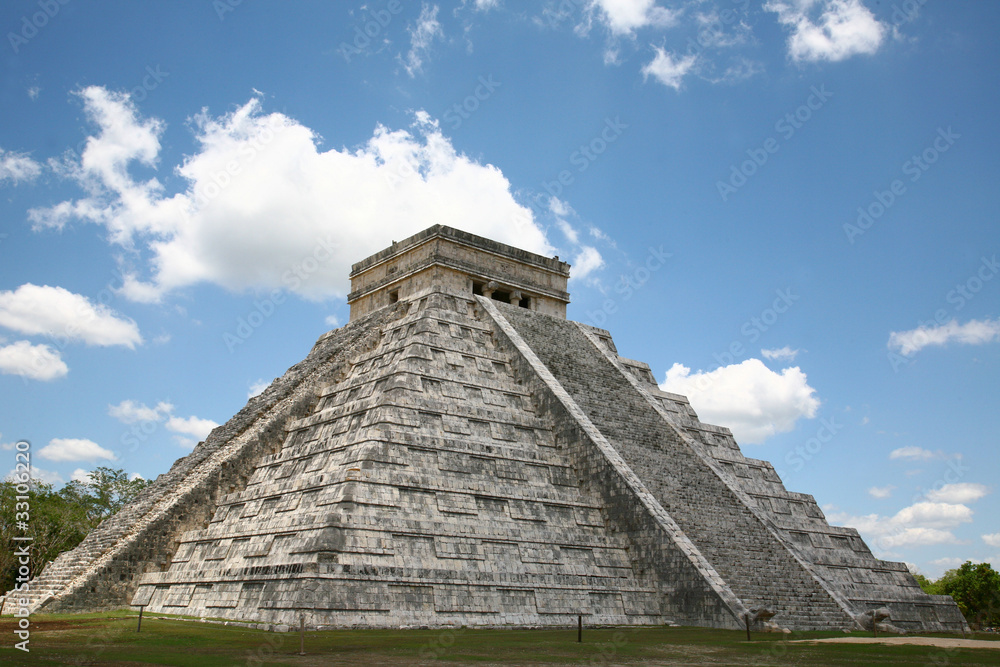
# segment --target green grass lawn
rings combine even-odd
[[[299,656],[299,633],[273,633],[181,619],[144,616],[141,633],[136,633],[136,613],[122,612],[87,615],[40,615],[32,618],[30,654],[14,649],[14,619],[0,619],[0,665],[181,665],[185,666],[278,665],[622,665],[1000,665],[1000,650],[949,649],[913,646],[789,644],[788,639],[842,637],[844,633],[755,634],[748,644],[743,632],[692,628],[585,628],[583,644],[576,641],[576,628],[535,630],[334,630],[305,633],[306,656]]]

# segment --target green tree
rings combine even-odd
[[[15,482],[4,480],[0,485],[0,539],[4,546],[0,555],[0,589],[5,592],[13,588],[21,555],[16,552],[27,544],[29,551],[31,576],[38,574],[47,562],[55,558],[58,554],[79,544],[92,527],[83,507],[54,491],[51,485],[35,481],[27,496],[27,531],[20,529],[16,520],[18,495]],[[14,541],[14,536],[32,536],[31,542]]]
[[[913,571],[912,573],[917,582],[925,593],[932,594],[939,594],[939,588],[936,582],[931,581],[924,575]]]
[[[967,560],[963,565],[956,569],[947,571],[936,583],[941,593],[951,595],[969,623],[978,628],[1000,625],[1000,574],[987,563],[974,564]]]
[[[0,595],[14,587],[19,562],[16,550],[25,544],[29,545],[31,576],[37,576],[45,565],[61,553],[78,545],[95,526],[135,498],[150,483],[140,478],[130,481],[123,470],[100,467],[90,473],[87,482],[72,481],[58,492],[49,484],[34,480],[27,495],[28,531],[18,528],[17,512],[24,510],[24,505],[18,507],[17,483],[9,479],[0,481],[0,579]],[[16,542],[13,537],[27,535],[32,537],[31,542]]]
[[[86,508],[87,515],[95,527],[103,520],[115,513],[137,496],[150,482],[139,477],[130,480],[123,469],[113,469],[101,466],[90,472],[85,481],[72,480],[60,492],[65,498]]]

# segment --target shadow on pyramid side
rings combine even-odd
[[[812,496],[786,491],[770,463],[744,457],[728,429],[701,423],[684,397],[659,391],[648,365],[619,356],[609,332],[565,320],[567,264],[438,225],[357,263],[352,271],[351,322],[320,337],[310,354],[152,484],[136,501],[93,531],[77,548],[60,556],[31,582],[30,605],[35,612],[95,611],[133,604],[154,612],[226,618],[274,627],[297,625],[302,616],[309,627],[532,626],[569,625],[581,614],[589,624],[642,625],[670,623],[740,629],[750,609],[769,608],[778,626],[795,630],[857,628],[859,616],[876,607],[889,607],[893,625],[909,630],[961,631],[965,622],[950,596],[926,596],[903,564],[877,560],[854,529],[829,526]]]

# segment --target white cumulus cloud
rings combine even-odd
[[[31,478],[37,483],[43,483],[58,487],[63,485],[66,482],[58,472],[52,471],[33,465],[31,468]],[[11,480],[19,479],[20,472],[16,470],[12,470],[2,479]]]
[[[181,446],[191,450],[200,440],[204,440],[211,431],[219,425],[212,420],[191,416],[185,418],[173,416],[174,404],[160,400],[155,407],[151,408],[142,403],[127,399],[116,405],[109,405],[109,415],[125,423],[133,423],[141,421],[158,422],[165,422],[165,427],[169,430],[180,435],[174,436],[175,441]],[[248,398],[255,395],[251,393]],[[256,388],[252,386],[251,391]]]
[[[605,263],[600,253],[596,248],[589,246],[582,246],[580,250],[573,259],[571,273],[571,278],[578,279],[584,278],[594,271],[603,267]]]
[[[12,375],[18,375],[28,379],[47,381],[64,377],[68,372],[68,367],[62,360],[59,351],[47,345],[34,345],[27,341],[17,341],[9,345],[0,346],[0,373]]]
[[[891,332],[888,343],[889,349],[893,349],[905,356],[911,356],[927,346],[942,346],[952,342],[970,345],[977,345],[1000,341],[1000,319],[987,320],[972,320],[961,325],[955,320],[940,325],[922,326],[915,329],[901,332]]]
[[[5,181],[11,181],[16,185],[22,182],[31,181],[41,174],[42,169],[40,164],[24,153],[6,151],[0,148],[0,185]]]
[[[770,370],[758,359],[751,358],[737,364],[721,367],[713,371],[692,373],[688,368],[676,362],[668,371],[664,382],[659,385],[662,390],[687,396],[702,421],[729,427],[740,443],[761,443],[774,434],[792,430],[798,418],[813,418],[821,402],[814,396],[816,390],[808,385],[807,376],[797,367],[786,368],[779,373]]]
[[[876,538],[875,543],[877,548],[881,550],[917,546],[926,546],[938,544],[952,544],[957,543],[957,539],[951,531],[924,527],[908,527],[885,533]]]
[[[220,425],[211,420],[191,416],[187,418],[171,417],[166,421],[166,428],[177,433],[192,436],[198,440],[204,440],[213,429]]]
[[[937,451],[932,451],[916,446],[905,446],[891,451],[889,457],[890,460],[923,461],[939,458],[944,458],[945,454],[939,450]]]
[[[943,570],[956,568],[963,564],[966,559],[955,557],[944,557],[930,561],[931,564],[936,566]]]
[[[669,27],[676,24],[680,12],[675,12],[657,5],[655,0],[591,0],[587,9],[590,14],[596,14],[612,33],[616,35],[628,35],[640,28],[649,26],[654,27]]]
[[[934,502],[951,503],[964,503],[973,502],[982,498],[990,493],[990,488],[982,484],[974,483],[951,483],[930,491],[926,495],[927,499]]]
[[[88,439],[70,439],[56,438],[49,441],[50,443],[37,452],[39,457],[55,462],[82,461],[95,461],[100,458],[113,461],[117,458],[113,452]]]
[[[259,379],[250,385],[247,396],[248,400],[249,399],[261,394],[267,389],[270,384],[270,382],[263,379]]]
[[[213,117],[205,110],[192,120],[199,148],[174,169],[186,184],[183,191],[169,196],[157,180],[136,181],[128,171],[132,164],[156,164],[162,122],[142,119],[128,96],[91,86],[81,93],[87,118],[99,128],[82,153],[82,162],[69,169],[86,192],[86,197],[31,211],[36,227],[61,226],[75,218],[105,225],[113,243],[149,254],[148,271],[126,271],[123,294],[134,301],[155,302],[171,291],[207,281],[235,291],[250,289],[284,289],[310,299],[346,296],[350,266],[359,258],[432,225],[445,224],[548,256],[555,252],[529,210],[514,200],[509,183],[498,168],[460,155],[427,114],[418,112],[412,130],[392,130],[379,125],[370,139],[359,148],[319,151],[315,132],[281,113],[264,114],[258,97],[225,116]]]
[[[924,546],[938,544],[954,544],[959,541],[950,530],[962,524],[971,522],[973,513],[971,509],[961,504],[943,503],[922,501],[899,510],[895,515],[887,517],[876,514],[853,516],[840,512],[827,513],[827,518],[831,523],[853,527],[859,530],[874,550],[883,552],[895,548],[911,546]]]
[[[950,528],[971,520],[973,511],[963,504],[939,502],[922,501],[902,509],[892,518],[898,523],[908,525],[917,525],[930,528],[941,529]]]
[[[646,64],[642,69],[644,80],[651,76],[663,84],[676,90],[681,88],[683,78],[693,69],[697,57],[693,55],[683,56],[676,56],[659,47],[654,47],[656,54],[653,60]]]
[[[62,486],[65,482],[61,475],[57,472],[32,466],[32,478],[40,482],[48,484],[57,487]]]
[[[896,487],[892,485],[888,485],[883,487],[870,487],[868,490],[869,495],[874,498],[881,499],[889,498],[892,492]]]
[[[981,537],[982,539],[987,545],[995,547],[1000,547],[1000,532],[996,533],[990,534],[983,534]]]
[[[799,349],[792,350],[789,346],[785,346],[777,349],[762,349],[761,353],[763,357],[769,360],[786,361],[793,361],[799,352]]]
[[[128,424],[144,421],[150,421],[159,422],[171,414],[174,408],[172,404],[162,401],[152,408],[140,403],[127,399],[116,405],[108,405],[108,414],[122,422]]]
[[[796,61],[816,62],[821,61],[839,61],[858,54],[873,54],[880,48],[886,33],[886,26],[879,22],[860,0],[772,0],[764,4],[763,9],[777,13],[778,21],[791,31],[788,41],[788,51],[791,58]]]
[[[133,321],[120,317],[105,305],[92,303],[85,297],[62,288],[45,285],[41,286],[25,283],[13,291],[0,291],[0,326],[29,335],[46,335],[57,341],[80,341],[88,344],[104,346],[121,345],[132,349],[143,342],[137,326]]]

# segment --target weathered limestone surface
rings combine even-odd
[[[406,302],[407,315],[387,324],[378,346],[352,358],[343,377],[321,389],[314,413],[290,424],[280,451],[262,457],[245,488],[222,496],[208,527],[184,533],[167,569],[143,576],[137,597],[149,610],[294,624],[303,613],[309,625],[396,626],[463,624],[564,625],[580,613],[606,624],[662,623],[660,592],[653,574],[635,570],[628,540],[607,527],[599,499],[582,489],[567,448],[560,443],[551,416],[539,411],[535,399],[513,372],[510,356],[497,346],[490,323],[479,319],[473,297],[430,291]]]
[[[532,345],[572,394],[580,396],[580,404],[590,406],[587,412],[649,486],[662,491],[665,507],[712,562],[747,606],[763,605],[780,610],[777,620],[786,628],[831,627],[832,617],[815,618],[822,606],[816,600],[827,598],[853,617],[871,608],[889,607],[894,625],[911,630],[960,631],[966,622],[950,597],[925,595],[904,564],[875,559],[855,529],[830,526],[812,496],[787,491],[770,463],[744,457],[728,429],[701,423],[685,397],[660,391],[647,364],[619,357],[609,332],[501,306],[497,308],[532,340]],[[572,333],[574,326],[613,363],[632,376],[632,388],[659,402],[669,429],[656,428],[654,417],[642,420],[643,405],[613,371],[588,354],[586,344]],[[750,526],[735,522],[744,507],[766,535]],[[713,514],[704,515],[703,500],[723,501]],[[682,467],[683,453],[695,467]]]
[[[163,475],[130,506],[98,527],[79,547],[62,555],[31,581],[30,604],[35,611],[90,611],[141,603],[150,611],[226,618],[276,627],[295,626],[304,615],[308,626],[396,627],[457,625],[524,626],[567,625],[582,613],[593,624],[657,624],[671,622],[738,629],[751,609],[775,610],[774,623],[792,629],[849,629],[870,610],[887,607],[894,625],[907,630],[961,630],[965,623],[951,598],[924,595],[903,564],[877,560],[854,529],[830,526],[811,496],[787,491],[770,463],[744,457],[728,429],[702,423],[684,397],[659,391],[648,365],[619,356],[609,332],[564,320],[565,264],[437,226],[355,265],[356,305],[350,324],[321,336],[309,355]],[[490,260],[499,254],[518,265],[488,283]]]
[[[128,605],[144,573],[168,567],[182,532],[206,524],[212,516],[220,495],[243,486],[253,471],[258,459],[281,442],[286,422],[310,411],[315,402],[315,384],[342,371],[343,357],[370,344],[383,325],[397,314],[397,308],[389,308],[323,336],[305,359],[288,370],[264,392],[253,399],[229,421],[216,429],[189,455],[178,460],[167,473],[159,476],[134,502],[101,524],[74,549],[60,555],[31,580],[27,598],[32,611],[44,608],[45,612],[96,611]],[[10,594],[4,599],[3,614],[13,613],[14,601]]]
[[[527,380],[533,394],[559,426],[559,440],[569,448],[576,473],[584,485],[603,500],[605,513],[612,531],[628,536],[633,546],[634,569],[654,571],[664,598],[661,602],[665,610],[688,623],[718,627],[735,627],[736,620],[745,608],[726,583],[676,524],[612,445],[559,383],[521,336],[487,299],[480,298],[479,302],[494,319],[496,335],[513,355],[513,364]]]
[[[830,526],[812,495],[787,490],[770,462],[744,457],[729,429],[701,422],[685,397],[659,390],[649,366],[644,363],[618,357],[619,361],[642,383],[645,391],[658,399],[672,422],[702,446],[704,452],[718,462],[720,471],[730,486],[741,489],[785,543],[847,606],[854,614],[883,607],[889,608],[893,625],[910,630],[960,632],[966,622],[950,596],[926,595],[903,563],[880,560],[874,557],[855,528]],[[607,331],[594,330],[612,353],[618,355]]]
[[[677,429],[654,409],[629,381],[624,372],[602,354],[575,323],[539,315],[514,308],[503,308],[503,314],[514,326],[638,476],[648,484],[654,496],[747,607],[767,606],[781,611],[781,624],[796,628],[851,627],[853,619],[809,572],[800,567],[784,545],[681,436]]]
[[[443,225],[435,225],[354,264],[351,273],[351,292],[348,296],[352,320],[398,300],[432,287],[466,293],[484,294],[508,301],[513,297],[529,309],[565,318],[569,295],[566,291],[570,265],[555,258],[545,257]]]
[[[770,462],[744,457],[728,429],[701,423],[685,397],[660,391],[650,377],[649,393],[659,397],[665,408],[682,428],[705,447],[705,451],[718,462],[729,484],[743,490],[792,551],[843,600],[854,613],[884,607],[890,610],[893,624],[904,629],[931,631],[959,632],[966,624],[951,596],[926,595],[903,563],[880,560],[874,557],[856,529],[829,525],[812,495],[787,491]]]

